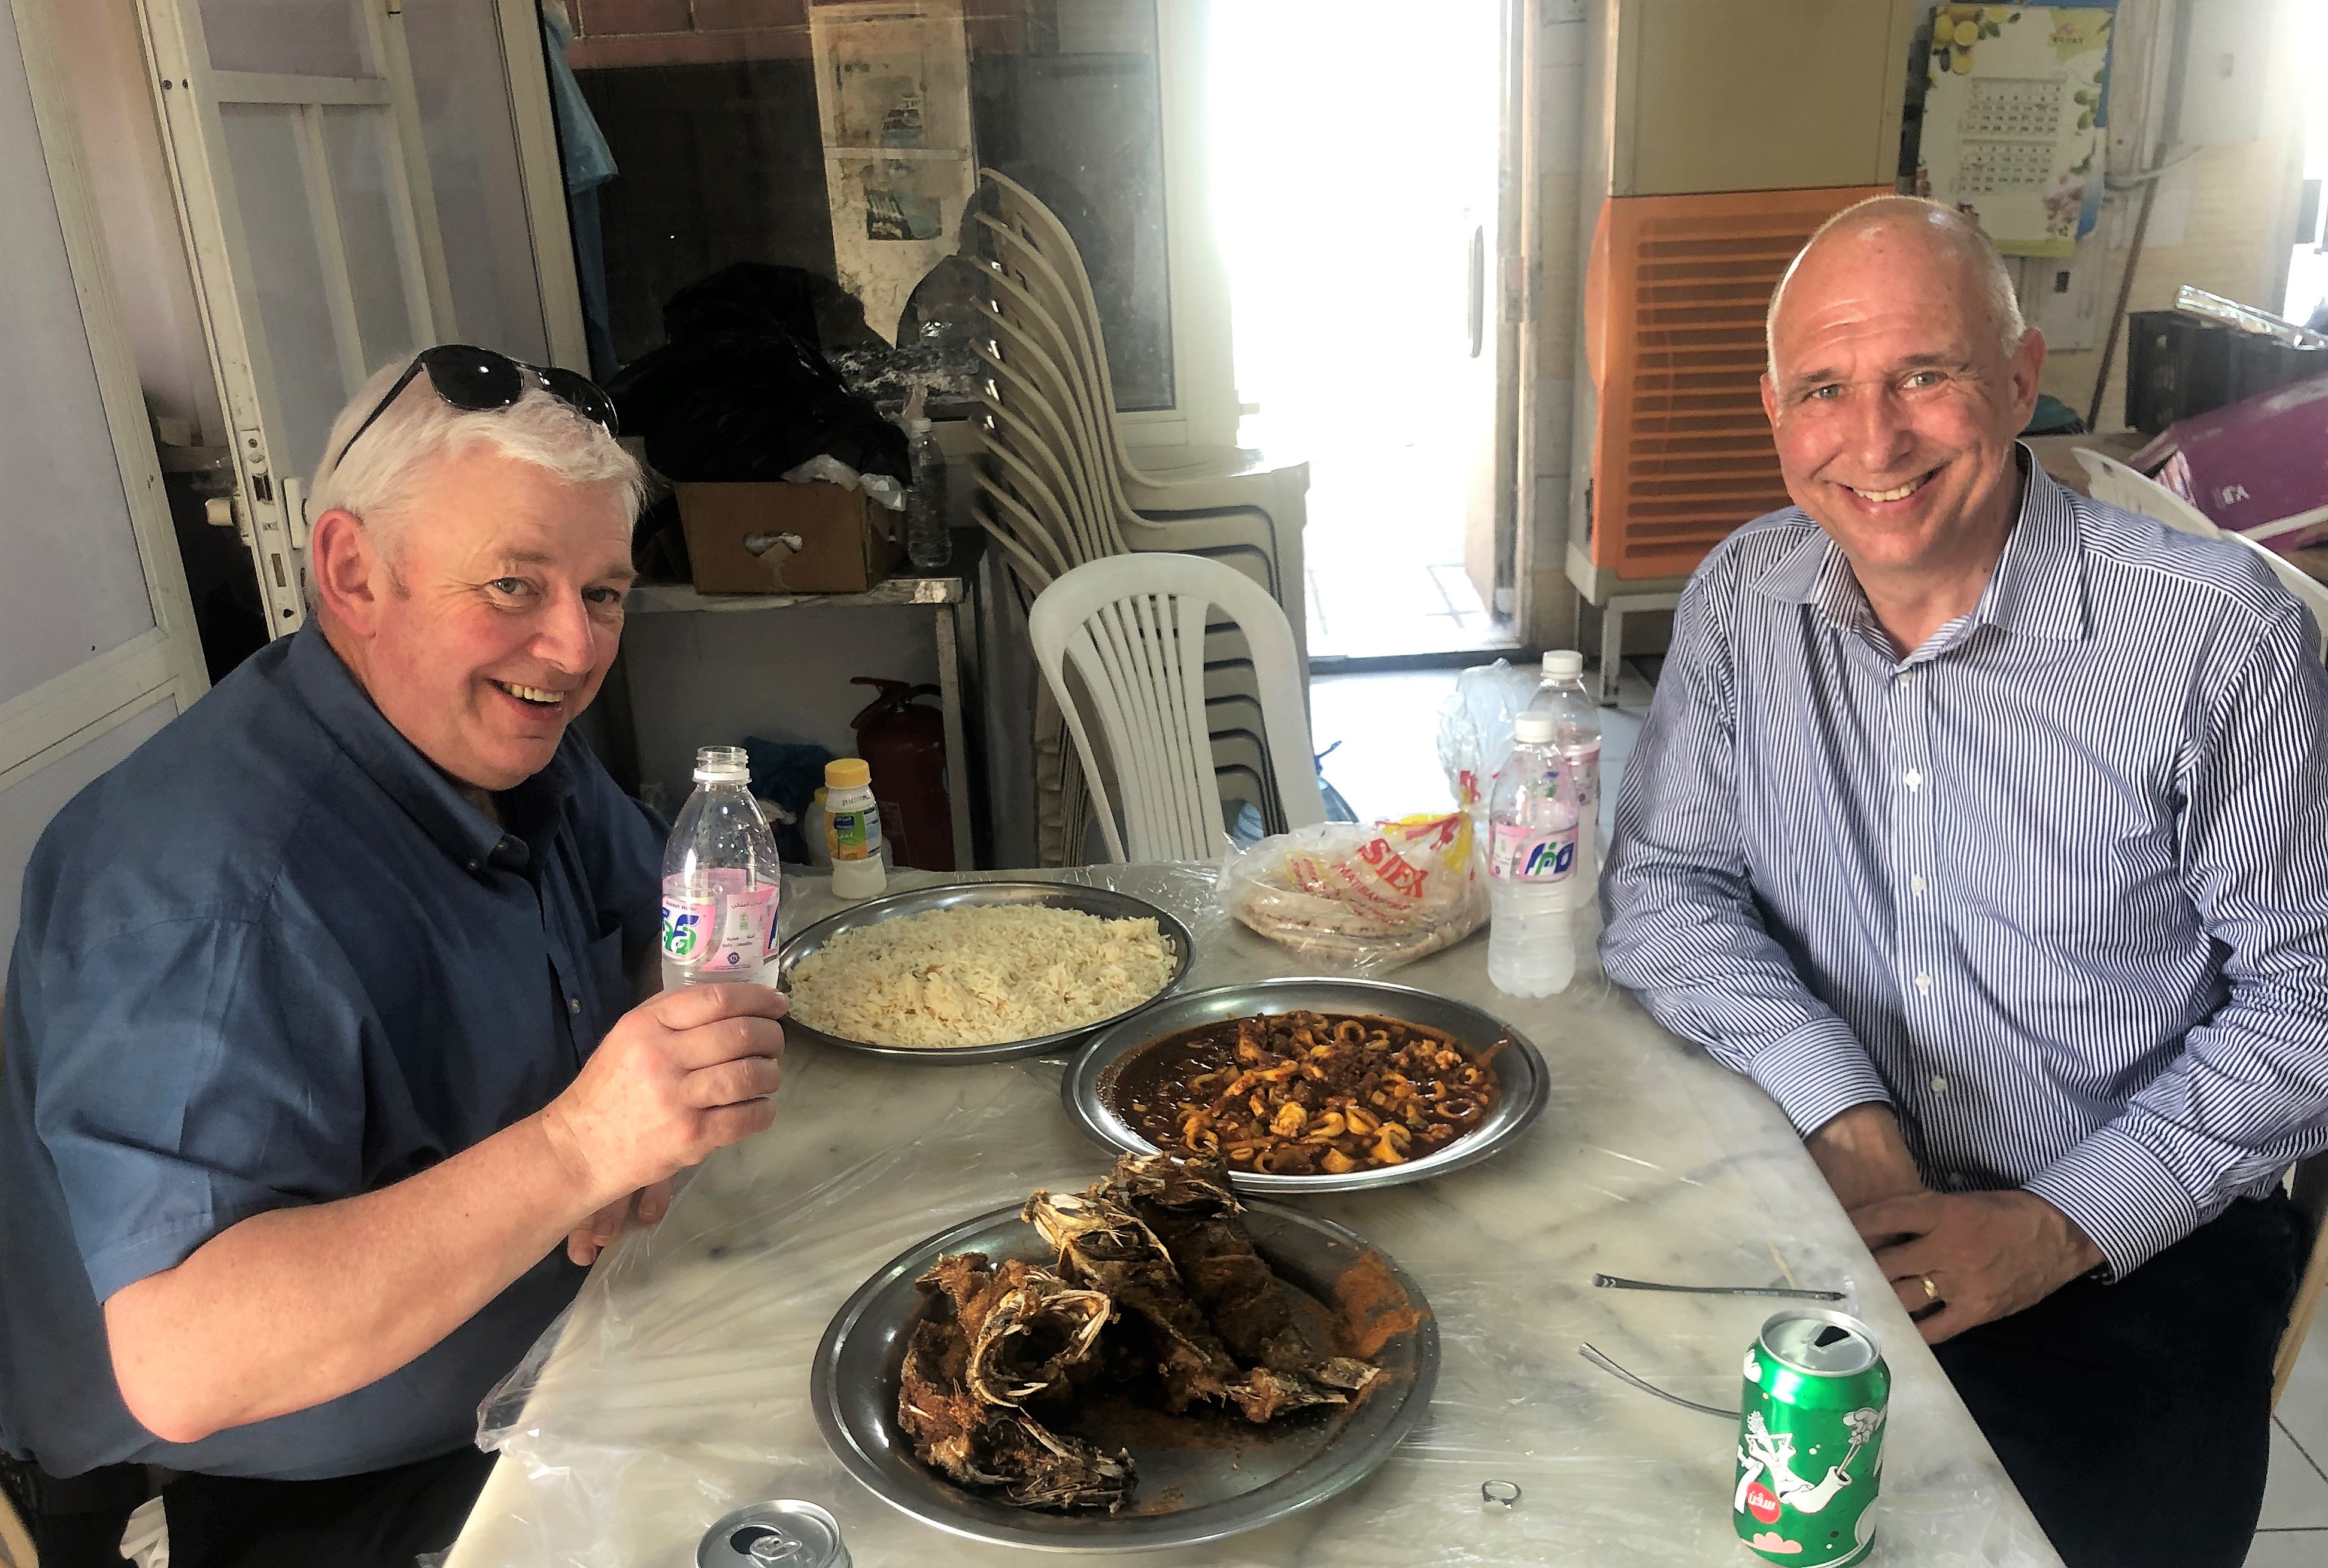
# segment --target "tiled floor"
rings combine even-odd
[[[2328,1329],[2316,1319],[2275,1417],[2268,1481],[2258,1532],[2248,1560],[2248,1568],[2320,1568],[2328,1563]]]
[[[1311,681],[1313,742],[1319,751],[1341,743],[1324,761],[1323,772],[1362,818],[1390,817],[1444,808],[1454,798],[1437,758],[1438,707],[1453,691],[1459,671],[1452,669],[1319,676]],[[1648,690],[1638,676],[1629,674],[1619,708],[1603,708],[1603,820],[1605,823],[1643,714]]]
[[[1422,567],[1377,563],[1361,554],[1325,557],[1312,553],[1307,573],[1310,650],[1313,657],[1365,657],[1507,647],[1514,641],[1507,629],[1499,629],[1459,561]]]
[[[1436,761],[1437,705],[1454,687],[1456,671],[1432,671],[1323,676],[1312,681],[1313,730],[1319,747],[1343,742],[1324,765],[1326,774],[1362,817],[1397,815],[1440,807],[1452,799]],[[2267,1495],[2248,1568],[2328,1568],[2328,1319],[2316,1324],[2275,1417]],[[1629,664],[1617,709],[1604,709],[1604,812],[1610,809],[1646,711],[1649,688],[1638,664]]]
[[[1460,562],[1432,564],[1422,568],[1375,563],[1361,555],[1320,559],[1313,553],[1308,572],[1310,650],[1313,657],[1366,657],[1495,648],[1513,642],[1508,631],[1498,628]]]
[[[1358,447],[1331,444],[1308,446],[1313,474],[1304,539],[1309,649],[1313,657],[1366,657],[1485,649],[1513,644],[1508,627],[1499,629],[1464,568],[1463,492],[1439,468],[1437,444],[1410,430],[1404,436]]]

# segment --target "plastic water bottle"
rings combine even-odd
[[[1542,681],[1528,710],[1551,712],[1554,722],[1554,742],[1565,760],[1573,783],[1579,814],[1577,904],[1581,906],[1594,897],[1600,868],[1606,855],[1606,831],[1601,820],[1600,761],[1602,737],[1600,706],[1584,684],[1582,655],[1575,651],[1561,650],[1544,653]]]
[[[925,390],[917,386],[909,402],[904,422],[908,437],[910,485],[906,499],[905,533],[906,555],[914,569],[926,573],[944,568],[952,560],[946,498],[946,465],[944,454],[934,435],[932,421],[922,413]]]
[[[1513,756],[1502,771],[1490,803],[1490,874],[1491,925],[1488,961],[1489,980],[1503,992],[1520,997],[1544,997],[1565,990],[1573,979],[1576,957],[1575,922],[1579,822],[1577,796],[1566,763],[1555,742],[1554,715],[1533,708],[1515,718]]]
[[[781,882],[774,838],[751,791],[746,754],[740,747],[709,746],[699,749],[693,776],[698,786],[680,813],[663,860],[662,925],[662,974],[664,990],[719,981],[761,982],[764,968],[775,953]]]

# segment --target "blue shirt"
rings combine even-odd
[[[1798,509],[1757,519],[1711,553],[1685,594],[1652,710],[1623,782],[1603,888],[1603,965],[1665,1024],[1760,1084],[1806,1134],[1855,1103],[1889,1102],[1929,1184],[1942,1189],[2026,1188],[2075,1220],[2119,1277],[2328,1141],[2328,690],[2309,613],[2240,545],[2192,537],[2062,490],[2024,456],[2024,498],[2007,546],[1977,606],[1902,660],[1892,652],[1841,550]]]
[[[117,1290],[181,1262],[213,1235],[253,1214],[364,1194],[424,1169],[536,1111],[560,1091],[628,1002],[623,954],[656,938],[660,834],[571,733],[545,770],[498,800],[507,829],[496,828],[389,724],[313,627],[270,645],[69,804],[43,834],[27,869],[0,1038],[0,1443],[61,1476],[125,1460],[215,1474],[302,1479],[364,1471],[447,1451],[474,1440],[476,1404],[571,1298],[583,1274],[559,1253],[541,1262],[436,1347],[378,1383],[319,1406],[173,1445],[141,1429],[117,1395],[99,1304]]]

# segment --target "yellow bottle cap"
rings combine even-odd
[[[864,760],[857,758],[840,758],[828,763],[823,770],[827,789],[842,790],[863,787],[869,784],[869,766]]]

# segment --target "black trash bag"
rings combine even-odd
[[[833,280],[799,268],[740,261],[681,288],[665,303],[662,320],[668,342],[729,332],[760,333],[773,330],[798,336],[828,354],[882,340],[867,325],[861,303]]]
[[[814,793],[822,784],[823,767],[837,756],[824,746],[812,743],[781,742],[747,735],[744,742],[753,793],[783,808],[794,820],[770,823],[778,846],[779,861],[805,866],[813,859],[805,837],[809,831],[822,832],[821,822],[810,822]]]
[[[794,269],[740,263],[681,291],[665,312],[672,340],[627,366],[608,383],[624,430],[643,437],[649,463],[674,482],[772,482],[809,459],[826,454],[860,473],[885,474],[904,484],[910,471],[906,436],[843,383],[802,324],[813,325],[814,292]]]

